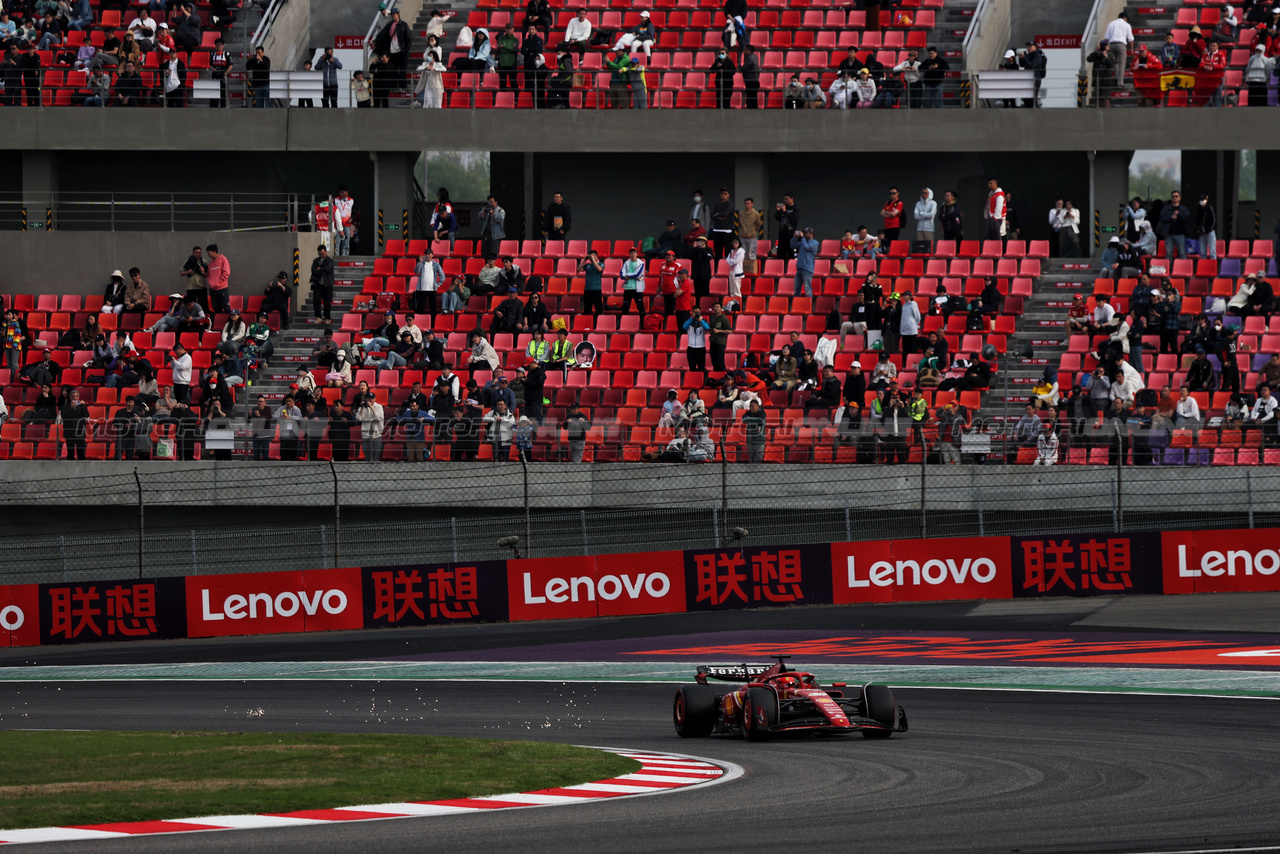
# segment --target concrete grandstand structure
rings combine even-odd
[[[356,341],[374,324],[353,309],[384,293],[411,291],[412,261],[426,240],[417,222],[424,203],[412,175],[422,149],[491,152],[491,189],[508,211],[509,251],[527,272],[546,278],[550,309],[600,354],[595,368],[549,384],[551,425],[538,444],[538,459],[559,457],[565,440],[554,424],[572,398],[599,417],[590,439],[594,460],[633,460],[662,441],[655,424],[656,391],[701,389],[708,377],[686,371],[679,331],[670,323],[651,337],[611,313],[595,322],[582,315],[581,282],[570,268],[586,247],[603,242],[615,268],[627,244],[657,233],[667,218],[680,219],[691,189],[730,186],[735,203],[751,196],[766,213],[788,192],[823,242],[813,299],[791,298],[787,263],[771,258],[746,280],[729,350],[732,370],[748,352],[772,351],[793,327],[813,349],[834,309],[844,317],[867,269],[865,259],[846,275],[833,272],[834,244],[843,230],[872,225],[890,183],[911,201],[920,186],[957,190],[967,214],[966,237],[983,237],[980,215],[989,175],[1015,195],[1021,233],[1009,241],[942,241],[932,254],[895,244],[872,267],[896,290],[972,297],[990,274],[1008,300],[992,326],[976,336],[935,316],[923,328],[949,336],[953,356],[994,348],[999,381],[985,397],[963,391],[965,408],[999,430],[1024,401],[1024,387],[1048,365],[1060,369],[1064,392],[1098,342],[1066,339],[1055,311],[1061,285],[1094,290],[1095,272],[1069,266],[1086,260],[1051,257],[1043,210],[1064,195],[1089,215],[1080,235],[1085,256],[1098,252],[1128,195],[1128,163],[1135,149],[1180,147],[1187,196],[1207,193],[1220,214],[1222,263],[1171,269],[1187,317],[1204,311],[1206,298],[1234,294],[1234,279],[1256,267],[1267,273],[1280,170],[1274,151],[1258,151],[1258,203],[1239,202],[1239,152],[1227,147],[1280,132],[1280,120],[1268,111],[1225,107],[1194,113],[1175,110],[991,109],[948,88],[945,110],[699,110],[708,95],[706,65],[724,20],[718,4],[654,4],[662,35],[655,46],[653,111],[589,109],[602,82],[584,87],[569,110],[523,109],[524,93],[497,92],[487,74],[464,72],[448,81],[451,110],[74,109],[65,93],[76,85],[48,71],[43,106],[5,108],[8,127],[0,142],[15,167],[0,177],[6,268],[0,279],[7,303],[25,313],[32,337],[49,343],[82,324],[110,269],[142,265],[161,311],[168,275],[191,243],[223,242],[239,265],[232,306],[253,312],[263,283],[301,257],[295,312],[301,314],[309,296],[305,270],[315,245],[305,217],[312,202],[346,183],[361,202],[360,265],[341,268],[335,331]],[[869,28],[861,10],[832,4],[749,4],[751,37],[774,75],[803,68],[827,79],[845,47],[891,52],[880,63],[935,42],[948,53],[962,53],[959,33],[996,28],[1003,13],[1008,33],[1018,32],[1016,6],[894,3],[884,30]],[[109,226],[110,239],[69,215],[71,193],[110,195],[140,186],[130,167],[141,158],[156,194],[275,191],[293,201],[284,221],[249,236],[230,221],[203,232],[147,223]],[[832,418],[806,418],[803,392],[767,400],[773,419],[768,462],[852,462],[853,448],[838,446]],[[1273,462],[1257,431],[1224,434],[1170,437],[1168,462],[1237,462]],[[0,454],[41,460],[58,456],[56,434],[8,424]],[[466,333],[492,314],[494,300],[474,297],[464,314],[437,320],[452,359],[463,355]],[[1248,318],[1239,358],[1246,391],[1275,340],[1264,318]],[[575,211],[570,246],[544,245],[541,215],[553,192],[562,192]],[[120,396],[92,388],[78,351],[67,347],[56,355],[91,394],[95,421],[108,423]],[[433,371],[368,371],[372,387],[394,408],[415,378],[430,387]],[[451,251],[437,244],[447,275],[475,273],[480,259],[474,224]],[[458,5],[449,38],[461,22],[495,29],[520,11],[483,3],[473,10]],[[316,327],[279,336],[277,343],[289,360],[303,361]],[[596,22],[627,28],[638,9],[587,5]],[[1105,447],[1064,448],[1063,462],[1113,462]],[[1182,361],[1155,363],[1148,385],[1178,384]],[[255,387],[278,400],[288,382],[277,362]],[[211,353],[225,317],[214,316],[207,330],[191,339],[195,353]],[[32,392],[9,376],[5,398],[18,419]],[[134,343],[162,365],[168,338],[141,334]],[[508,370],[517,366],[525,341],[494,341]],[[852,345],[833,362],[839,374],[867,351]],[[126,152],[105,151],[126,116]],[[1205,413],[1219,414],[1226,402],[1199,391]],[[913,379],[914,356],[898,357],[904,386]],[[142,315],[124,315],[119,332],[148,325]],[[724,423],[714,433],[740,445],[740,429]],[[333,33],[311,33],[305,44],[327,47]],[[89,453],[106,457],[108,436],[98,435]],[[945,405],[948,392],[927,393],[930,409]],[[780,106],[776,79],[761,106]],[[1098,0],[1094,20],[1122,7]],[[383,224],[416,223],[400,237]],[[431,7],[405,7],[421,22]],[[598,48],[581,67],[595,74]],[[776,236],[768,217],[761,244]],[[1114,292],[1123,302],[1128,284],[1121,279]],[[976,71],[955,55],[953,68]]]

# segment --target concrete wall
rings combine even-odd
[[[996,68],[1004,53],[1011,45],[1010,37],[1014,4],[1012,0],[988,0],[979,4],[964,43],[964,68],[971,72]],[[979,107],[979,99],[973,99],[974,109]]]
[[[263,43],[265,54],[272,59],[273,69],[286,70],[300,67],[302,61],[312,52],[306,47],[310,40],[311,24],[311,0],[288,0],[281,7]]]
[[[1036,35],[1082,35],[1090,10],[1090,4],[1081,0],[1011,0],[1011,24],[1008,47],[1020,47]]]
[[[370,110],[189,110],[26,108],[8,113],[0,148],[7,150],[65,150],[98,152],[128,125],[130,151],[315,152],[419,151],[423,149],[608,153],[620,158],[634,151],[686,154],[749,150],[757,152],[950,152],[1127,150],[1147,148],[1161,139],[1187,150],[1218,150],[1230,139],[1266,139],[1280,137],[1280,111],[1201,108],[1190,112],[1154,109],[1108,110],[781,111],[709,110],[638,111]],[[187,171],[202,172],[203,162],[192,158]],[[625,171],[624,158],[614,165]]]
[[[137,265],[154,295],[185,291],[185,281],[176,274],[190,254],[191,246],[217,243],[232,264],[231,294],[258,295],[278,270],[291,270],[293,249],[299,236],[290,232],[250,232],[217,234],[208,232],[0,232],[0,293],[102,294],[113,269],[127,270]],[[315,251],[302,256],[308,266]]]

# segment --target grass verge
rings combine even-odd
[[[605,752],[556,744],[406,735],[292,734],[212,732],[56,732],[0,731],[0,829],[199,817],[205,815],[287,812],[294,810],[511,793],[599,780],[639,770],[639,762]]]

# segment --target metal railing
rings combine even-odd
[[[306,211],[299,211],[299,194],[287,193],[157,193],[140,191],[101,193],[62,192],[49,196],[0,192],[0,230],[31,230],[49,228],[53,230],[84,231],[212,231],[292,230],[307,222]]]
[[[618,464],[490,463],[417,465],[318,463],[286,467],[237,463],[136,470],[122,465],[118,474],[0,483],[0,545],[7,557],[0,584],[405,563],[407,553],[422,562],[503,559],[510,553],[496,543],[502,536],[519,535],[524,556],[553,557],[652,550],[722,547],[726,532],[740,527],[752,545],[918,538],[1280,526],[1280,473],[1268,468],[1059,467],[1047,469],[971,465],[811,466],[731,465],[722,458],[703,463]]]

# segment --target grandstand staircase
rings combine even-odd
[[[271,405],[278,406],[293,383],[299,363],[314,369],[311,353],[324,328],[324,324],[314,322],[313,303],[309,298],[305,304],[295,308],[290,329],[276,333],[273,337],[275,351],[268,367],[260,373],[242,402],[246,409],[252,409],[258,394],[263,394]],[[372,270],[375,256],[354,256],[339,256],[336,260],[334,297],[332,310],[335,332],[341,328],[343,317],[361,290],[364,276]]]
[[[1050,365],[1056,369],[1068,343],[1065,321],[1070,302],[1075,293],[1091,294],[1097,273],[1089,259],[1052,258],[1044,262],[1041,275],[1033,283],[1031,296],[1025,300],[1023,314],[1018,320],[1016,332],[1009,338],[1007,354],[1001,357],[1000,369],[993,381],[992,389],[984,395],[980,417],[989,424],[999,426],[1006,412],[1006,373],[1008,379],[1007,412],[1010,424],[1017,423],[1030,396],[1030,388]],[[1068,269],[1067,265],[1084,267],[1082,269]]]

